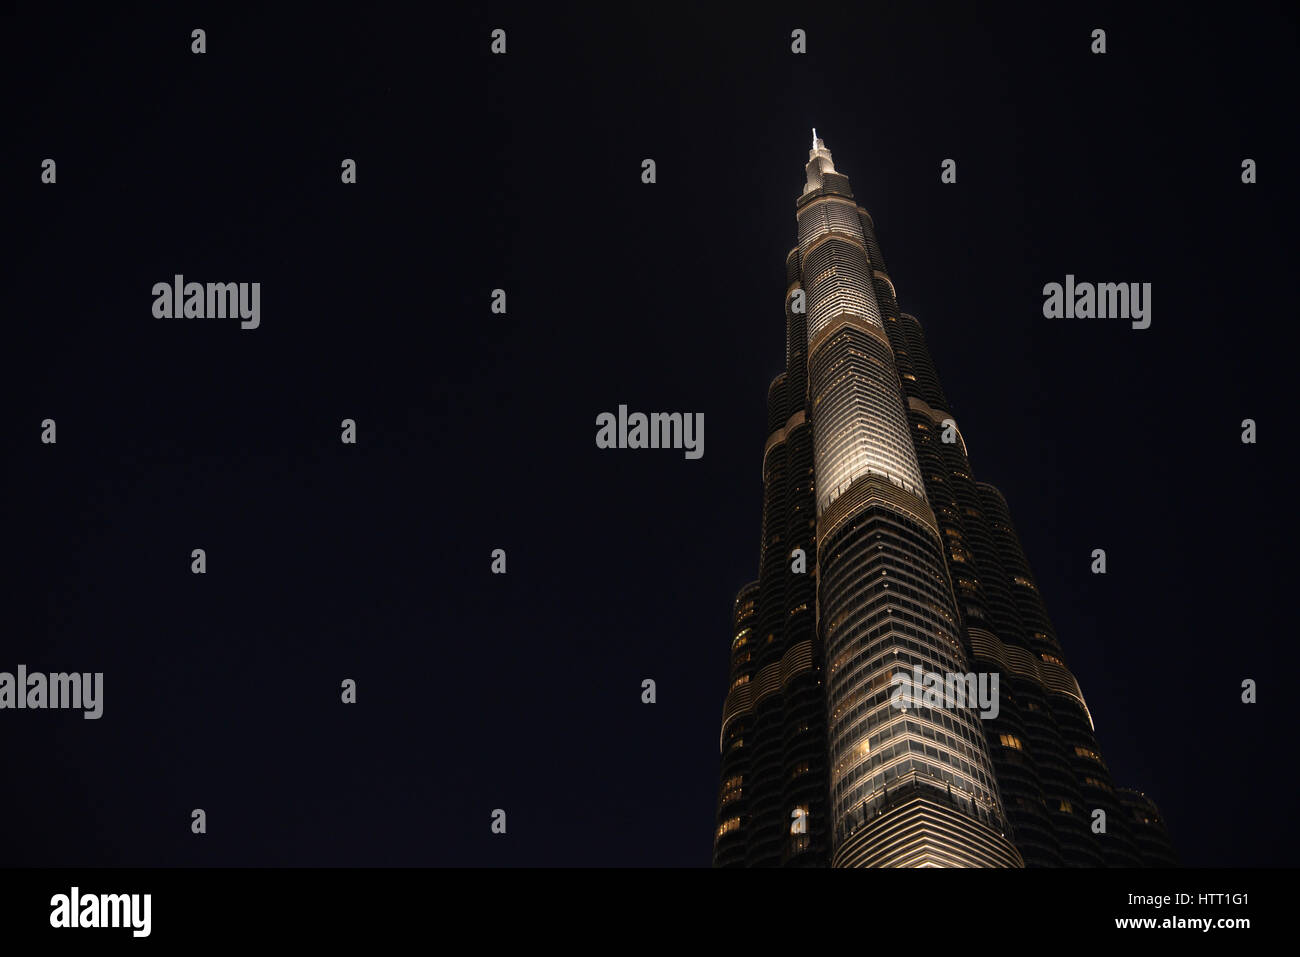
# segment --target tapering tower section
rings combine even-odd
[[[720,741],[723,756],[713,857],[718,866],[1100,866],[1166,865],[1176,860],[1160,811],[1145,795],[1115,788],[1094,737],[1092,717],[1064,657],[1001,493],[973,478],[964,439],[953,418],[918,321],[900,310],[871,219],[814,129],[803,191],[796,203],[798,245],[786,257],[786,369],[768,388],[768,437],[763,454],[763,522],[758,579],[742,588],[733,610],[731,670]],[[916,677],[948,693],[917,695]]]
[[[824,652],[832,864],[839,866],[1020,866],[1022,862],[1010,840],[979,714],[963,702],[934,707],[900,698],[897,680],[920,673],[943,682],[968,670],[938,524],[930,506],[913,444],[896,362],[875,295],[876,255],[863,228],[867,218],[822,140],[815,138],[806,168],[806,185],[796,204],[800,269],[807,316],[808,408],[813,425],[818,567],[818,632]]]

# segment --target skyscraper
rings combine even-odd
[[[730,676],[721,729],[722,763],[714,857],[717,866],[1022,866],[1138,864],[1153,847],[1173,857],[1154,805],[1118,795],[1102,760],[1084,699],[1065,663],[1000,492],[975,480],[916,318],[900,312],[872,223],[814,130],[803,192],[795,202],[799,244],[787,255],[786,370],[768,389],[768,436],[763,455],[763,523],[758,580],[742,588],[734,605]],[[996,707],[978,709],[973,701],[900,698],[899,675],[951,678],[982,674],[999,677]],[[1146,820],[1140,842],[1131,835],[1138,820]]]

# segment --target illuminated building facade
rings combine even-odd
[[[1066,666],[999,492],[975,481],[916,319],[900,312],[871,222],[815,132],[803,192],[796,202],[798,245],[787,257],[787,364],[768,391],[768,432],[763,459],[763,525],[758,579],[742,588],[734,604],[730,674],[720,740],[722,763],[714,849],[716,866],[1023,866],[1136,864],[1143,859],[1131,826],[1143,813],[1120,801],[1100,756],[1083,696]],[[960,704],[898,706],[895,674],[999,674],[997,715]],[[1146,847],[1158,844],[1159,816],[1151,806]],[[1090,831],[1094,808],[1106,811],[1106,833]]]

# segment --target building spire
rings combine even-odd
[[[807,176],[807,180],[803,192],[805,194],[821,187],[823,173],[836,173],[830,151],[826,149],[823,139],[818,138],[815,126],[812,130],[813,136],[812,149],[809,154],[809,160],[805,168]]]

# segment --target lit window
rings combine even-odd
[[[729,778],[724,782],[720,802],[723,806],[740,798],[742,794],[743,775],[737,775]]]

